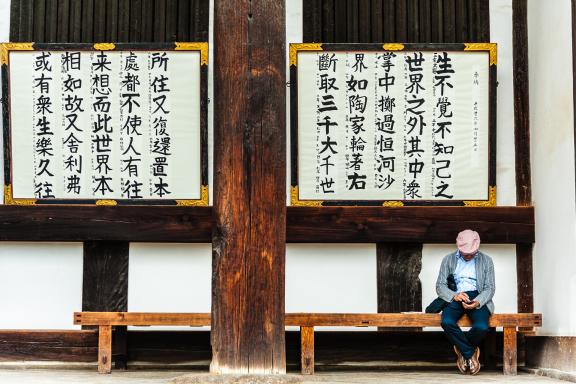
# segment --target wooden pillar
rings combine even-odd
[[[518,206],[528,206],[532,205],[531,184],[530,151],[529,97],[528,39],[527,12],[527,0],[513,0],[513,67],[515,142],[516,182],[516,198]],[[516,248],[518,312],[533,312],[533,271],[532,256],[533,244],[517,244]]]
[[[301,373],[303,374],[310,375],[314,374],[314,326],[300,326],[301,338]]]
[[[99,332],[98,355],[98,372],[102,374],[106,374],[111,373],[112,353],[112,326],[108,325],[99,326]]]
[[[576,0],[571,0],[571,12],[572,16],[571,20],[572,36],[572,48],[573,62],[572,60],[573,68],[574,73],[576,70]],[[576,111],[576,76],[573,76],[573,111]],[[576,118],[574,124],[574,148],[576,148]],[[576,155],[575,157],[575,169],[576,167]],[[576,177],[575,180],[576,183]]]
[[[503,373],[506,375],[517,375],[517,331],[515,327],[504,327],[504,331],[503,333],[504,339],[503,346]]]
[[[422,289],[419,277],[422,265],[422,244],[404,243],[377,243],[377,279],[378,313],[390,313],[410,311],[422,311]]]
[[[213,353],[211,373],[285,373],[284,305],[286,210],[285,55],[285,13],[284,0],[214,0],[214,176],[212,310],[212,325],[211,340]]]
[[[122,312],[128,310],[128,276],[129,254],[129,242],[99,241],[84,242],[83,277],[82,311],[101,311]],[[127,357],[127,335],[126,327],[116,327],[114,334],[115,348],[115,358],[116,368],[125,368]]]

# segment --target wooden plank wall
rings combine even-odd
[[[490,38],[489,13],[489,0],[306,0],[303,4],[303,32],[304,42],[345,43],[363,43],[390,42],[425,43],[488,42]]]
[[[342,43],[377,43],[381,42],[428,43],[490,42],[489,1],[484,0],[311,0],[304,2],[303,17],[303,32],[304,42]],[[422,244],[414,243],[377,243],[378,312],[422,311],[422,289],[418,278],[422,260]]]
[[[11,0],[10,41],[17,42],[26,42],[31,41],[48,43],[53,42],[155,42],[188,41],[208,41],[209,0]]]
[[[65,43],[70,42],[160,42],[183,41],[208,41],[209,0],[11,0],[10,41],[17,42]],[[83,296],[82,309],[90,311],[118,311],[127,310],[129,246],[129,241],[91,241],[84,244],[83,283]],[[125,365],[126,355],[126,327],[119,327],[115,334],[116,367]]]

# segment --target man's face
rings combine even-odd
[[[467,261],[471,260],[476,254],[478,252],[468,253],[460,252],[461,256]]]

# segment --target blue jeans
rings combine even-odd
[[[441,325],[444,330],[447,337],[451,343],[457,347],[466,360],[471,358],[475,350],[483,340],[489,328],[489,318],[491,314],[488,309],[484,306],[478,309],[474,309],[468,310],[463,307],[461,303],[453,300],[443,309],[441,317]],[[465,334],[456,323],[464,314],[468,315],[472,323],[472,328]],[[470,291],[466,292],[472,301],[478,295],[478,291]]]

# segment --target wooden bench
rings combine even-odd
[[[286,313],[285,318],[285,326],[299,326],[301,333],[301,374],[314,374],[314,328],[326,326],[335,327],[342,326],[365,327],[369,326],[394,328],[399,327],[405,328],[440,327],[440,314],[409,313],[349,314],[333,313]],[[210,313],[148,313],[126,312],[76,312],[74,316],[74,324],[99,326],[98,365],[98,373],[110,373],[112,361],[112,326],[190,326],[194,327],[209,326],[211,318]],[[517,371],[517,337],[518,327],[527,328],[538,327],[542,325],[542,314],[523,313],[521,314],[494,314],[490,319],[490,327],[503,327],[504,331],[503,364],[503,372],[507,375],[515,375]],[[465,317],[459,321],[459,326],[471,326],[469,318]]]

